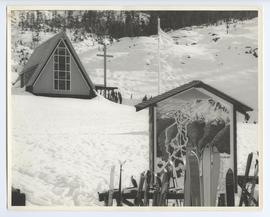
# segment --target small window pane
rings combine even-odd
[[[70,54],[69,51],[66,49],[66,56],[68,56],[69,58]]]
[[[66,77],[69,81],[70,79],[70,72],[68,72],[66,73],[67,77]]]
[[[70,81],[66,81],[66,90],[70,90]]]
[[[54,61],[57,62],[58,62],[58,56],[56,54],[54,57]]]
[[[59,70],[65,70],[65,57],[60,56],[59,59]]]
[[[55,71],[54,74],[54,78],[57,79],[58,79],[58,71]]]
[[[66,71],[70,71],[70,65],[68,63],[66,66]]]
[[[70,57],[66,57],[66,62],[69,63],[70,63]]]
[[[58,89],[58,80],[54,80],[54,87],[57,91]]]
[[[66,75],[65,71],[59,71],[59,79],[65,79],[65,73]]]
[[[59,56],[59,63],[61,64],[65,64],[65,57],[63,56]]]
[[[59,65],[58,64],[54,64],[54,68],[55,70],[59,70]]]
[[[65,48],[59,48],[59,55],[65,55]]]
[[[60,64],[59,66],[59,70],[63,70],[64,72],[65,68],[65,65],[64,64]]]
[[[59,47],[65,47],[64,43],[63,42],[62,40],[59,45]]]
[[[59,80],[59,90],[65,90],[65,80]]]

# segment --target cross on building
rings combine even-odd
[[[103,48],[104,54],[97,54],[97,56],[104,57],[104,86],[106,89],[107,84],[106,77],[106,67],[107,57],[114,57],[111,55],[107,55],[107,48],[105,43],[103,43],[104,48],[103,46]]]

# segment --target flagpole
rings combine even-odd
[[[160,19],[158,16],[158,96],[160,93]]]

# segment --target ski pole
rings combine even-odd
[[[122,206],[122,192],[121,188],[122,182],[122,166],[125,164],[126,160],[123,162],[119,161],[120,165],[120,171],[119,184],[119,188],[118,192],[119,196],[118,201],[119,199],[118,206]]]

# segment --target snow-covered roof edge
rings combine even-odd
[[[237,100],[218,90],[206,84],[199,80],[195,80],[190,82],[173,89],[157,96],[153,97],[153,98],[141,103],[135,105],[136,111],[139,111],[150,106],[154,106],[159,102],[170,97],[182,92],[195,87],[198,88],[203,88],[208,91],[229,102],[233,104],[234,105],[236,110],[244,114],[249,111],[253,111],[254,110],[250,107],[242,103]]]

